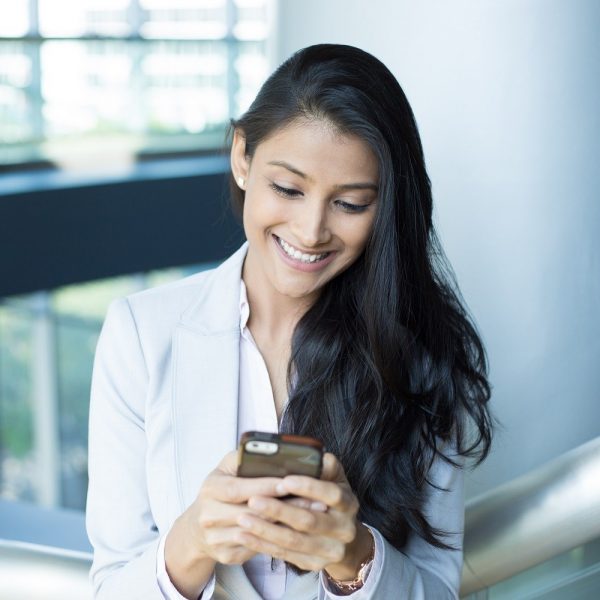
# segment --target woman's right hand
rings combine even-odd
[[[207,476],[196,499],[174,523],[165,540],[165,561],[168,574],[172,582],[184,597],[196,599],[209,581],[216,563],[229,564],[242,564],[256,553],[243,546],[240,541],[244,531],[237,523],[238,516],[250,512],[247,506],[248,499],[253,496],[264,496],[277,497],[286,494],[277,491],[276,486],[283,480],[274,477],[264,478],[247,478],[237,477],[237,452],[233,451],[226,455],[216,469]]]

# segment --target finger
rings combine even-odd
[[[321,479],[324,480],[340,483],[347,483],[347,479],[342,465],[338,459],[331,453],[325,453],[323,456],[323,466],[321,475]]]
[[[278,522],[289,526],[298,531],[307,532],[311,532],[327,530],[327,526],[323,522],[323,518],[332,518],[323,513],[315,512],[280,501],[263,497],[251,497],[248,502],[248,508],[250,512],[272,522]]]
[[[288,493],[324,503],[331,508],[344,512],[356,513],[358,509],[358,504],[354,495],[348,486],[329,481],[319,480],[311,477],[294,475],[285,477],[282,481],[280,488],[286,490]]]
[[[220,546],[231,547],[243,545],[241,542],[242,539],[241,534],[244,530],[237,523],[233,526],[225,527],[214,527],[204,532],[204,540],[210,547],[215,548]]]
[[[223,564],[240,564],[250,559],[256,552],[243,544],[245,531],[238,527],[228,527],[211,529],[205,536],[205,551],[215,560]]]
[[[285,499],[282,498],[281,501],[299,508],[303,508],[308,510],[312,510],[318,512],[325,512],[328,510],[328,506],[321,502],[299,497],[292,497]]]
[[[344,558],[345,552],[345,544],[339,540],[304,534],[285,527],[266,522],[259,518],[245,515],[240,521],[242,528],[250,535],[245,536],[242,531],[241,539],[245,547],[263,553],[291,562],[304,569],[310,563],[310,570],[319,570],[323,565],[340,562]]]
[[[245,504],[232,504],[226,503],[207,497],[204,501],[201,513],[197,518],[197,521],[203,531],[212,528],[227,527],[237,525],[237,519],[240,514],[253,512]]]
[[[221,474],[213,473],[206,480],[202,490],[204,495],[223,502],[238,504],[246,502],[252,496],[269,496],[278,497],[286,494],[287,492],[278,490],[278,485],[282,480],[279,478],[244,478]]]
[[[276,499],[259,497],[252,497],[248,503],[248,508],[261,518],[272,523],[283,524],[299,532],[309,533],[337,539],[345,543],[350,543],[356,535],[356,527],[354,518],[345,513],[334,511],[327,513],[316,512],[294,506]]]

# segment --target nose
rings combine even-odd
[[[307,249],[328,243],[331,239],[332,235],[329,227],[327,209],[327,203],[315,200],[299,204],[297,212],[291,228],[294,235],[298,241]]]

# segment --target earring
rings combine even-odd
[[[242,177],[240,175],[237,179],[237,184],[238,182],[239,187],[243,189],[245,183],[245,179]]]

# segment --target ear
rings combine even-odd
[[[230,158],[232,173],[238,185],[241,189],[245,190],[248,177],[250,163],[249,159],[246,155],[246,142],[243,133],[240,129],[235,129],[232,144]]]

